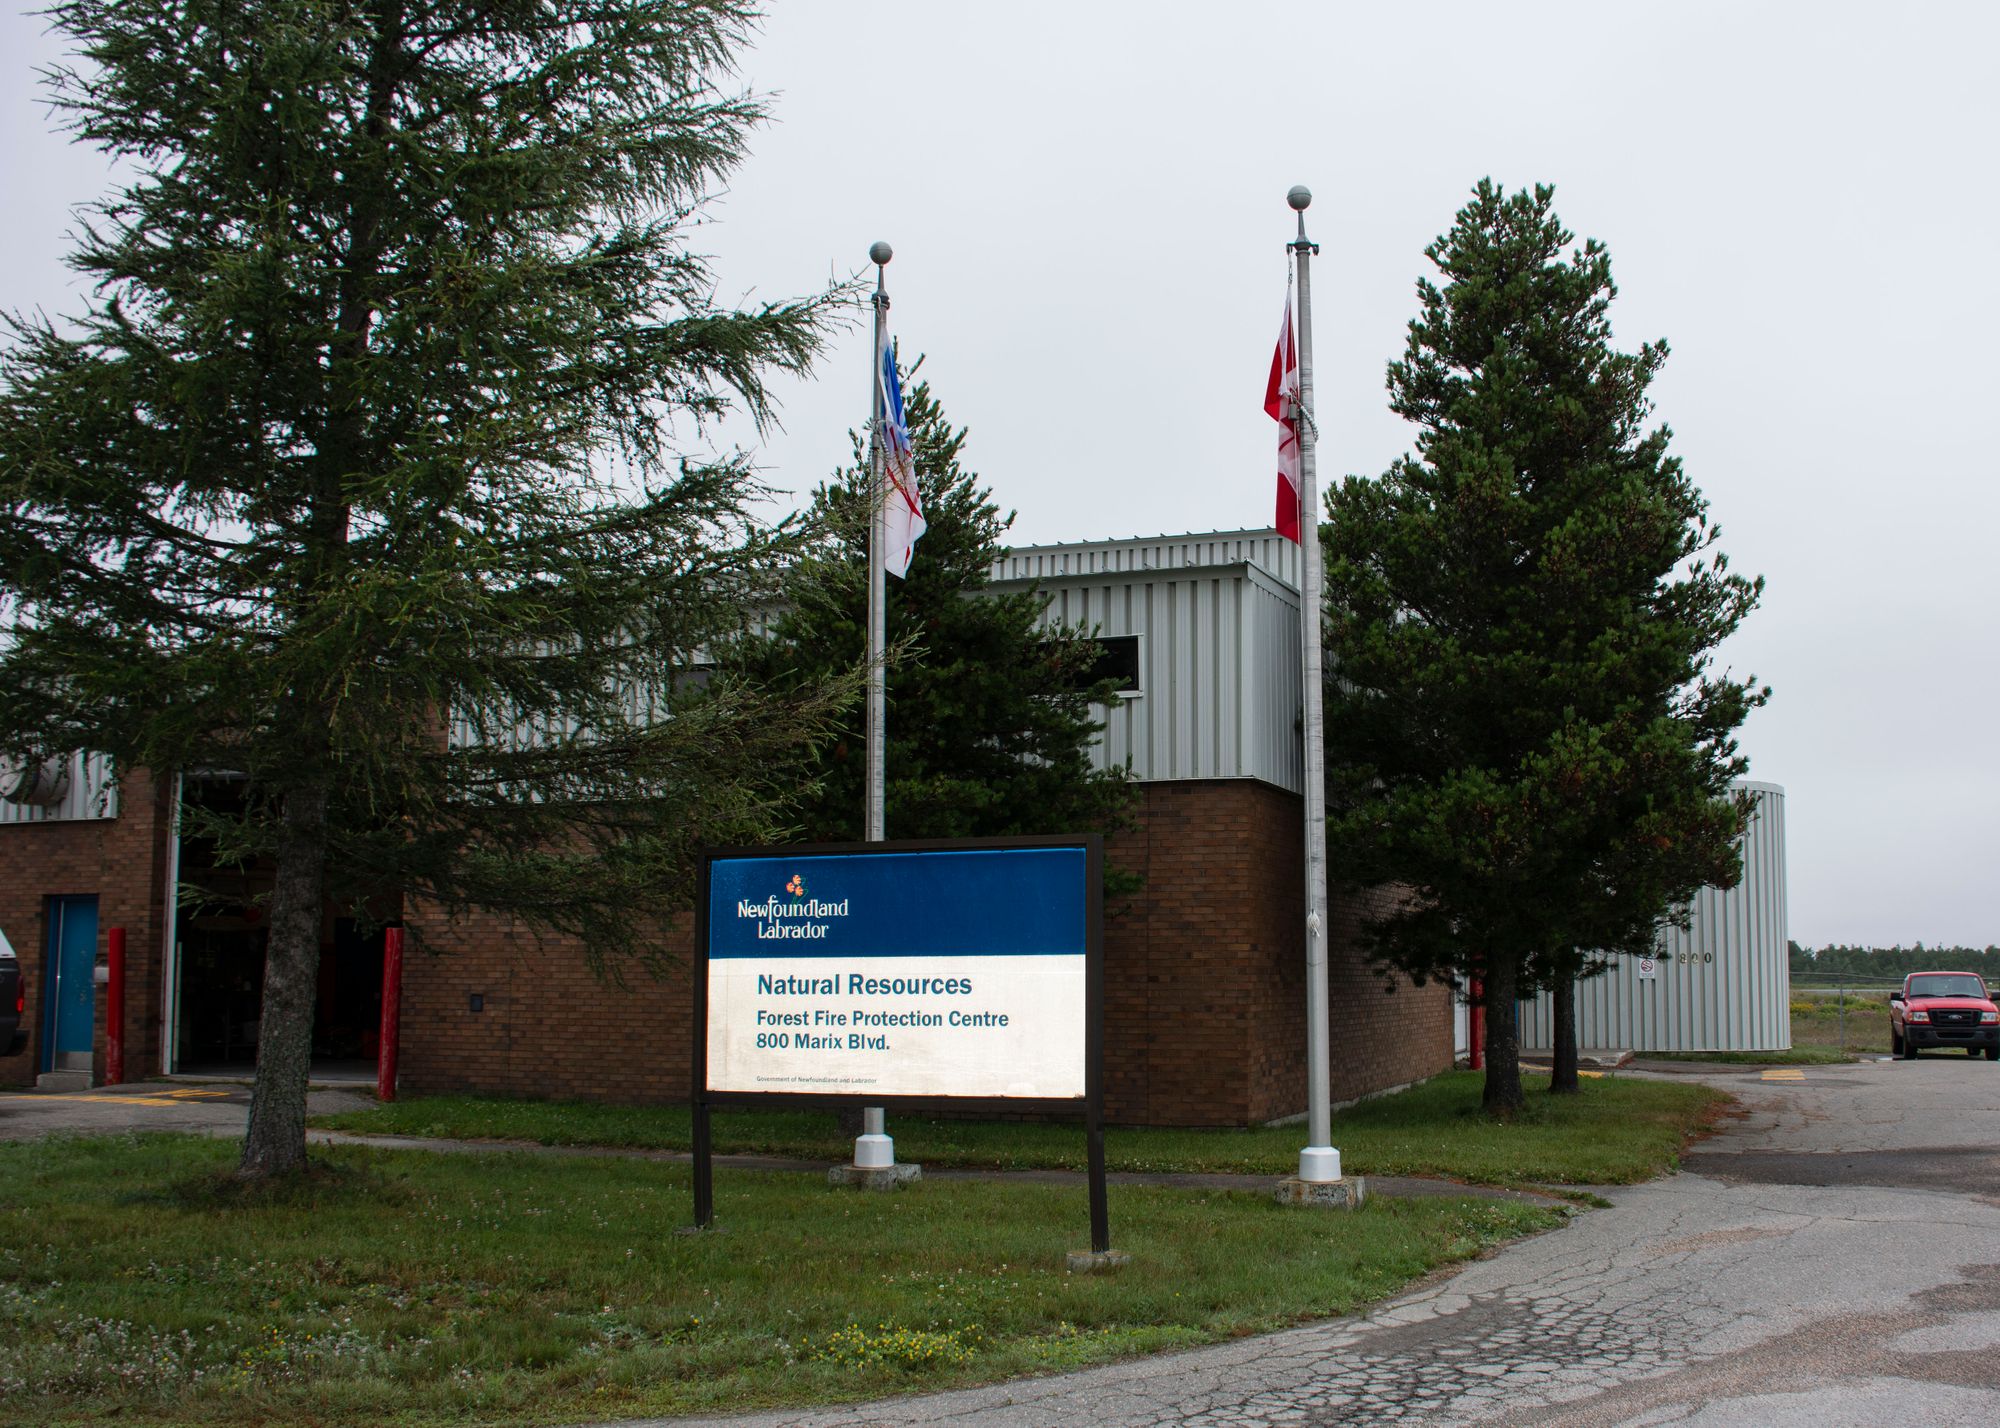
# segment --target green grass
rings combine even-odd
[[[1559,1223],[1560,1213],[1536,1205],[1468,1199],[1377,1201],[1354,1213],[1285,1211],[1260,1194],[1112,1187],[1112,1240],[1134,1260],[1116,1275],[1069,1275],[1062,1255],[1087,1241],[1086,1199],[1079,1187],[937,1180],[894,1194],[842,1193],[807,1175],[720,1170],[715,1181],[718,1234],[677,1235],[692,1213],[686,1166],[655,1161],[500,1153],[453,1155],[347,1147],[320,1151],[312,1178],[273,1190],[245,1190],[226,1179],[237,1149],[202,1137],[148,1136],[0,1144],[0,1424],[513,1424],[823,1403],[977,1382],[1201,1343],[1350,1311],[1490,1245]]]
[[[1846,1063],[1856,1056],[1885,1055],[1889,1049],[1889,1023],[1885,989],[1804,988],[1794,985],[1790,1006],[1791,1050],[1762,1052],[1642,1053],[1648,1059],[1752,1065],[1821,1065]]]
[[[1482,1074],[1448,1073],[1407,1091],[1348,1107],[1334,1118],[1333,1139],[1350,1174],[1435,1176],[1483,1184],[1605,1184],[1637,1182],[1672,1169],[1685,1139],[1701,1130],[1724,1096],[1702,1087],[1632,1079],[1589,1078],[1580,1096],[1555,1098],[1543,1094],[1547,1078],[1527,1077],[1529,1108],[1511,1122],[1497,1123],[1478,1112]],[[686,1150],[690,1143],[690,1114],[685,1106],[637,1107],[440,1097],[403,1101],[313,1121],[315,1125],[361,1133],[515,1140],[543,1144]],[[941,1120],[898,1114],[890,1120],[899,1160],[927,1165],[1005,1168],[1083,1168],[1084,1138],[1079,1126]],[[1281,1175],[1296,1169],[1302,1126],[1240,1130],[1109,1129],[1105,1141],[1110,1170]],[[712,1119],[715,1150],[839,1161],[850,1156],[852,1142],[826,1113],[722,1110]]]
[[[1837,1061],[1849,1054],[1868,1055],[1887,1055],[1890,1047],[1889,1019],[1886,992],[1878,990],[1862,992],[1794,988],[1791,1001],[1791,1028],[1794,1048],[1831,1051]]]

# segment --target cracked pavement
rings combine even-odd
[[[2000,1411],[2000,1066],[1937,1054],[1914,1061],[1807,1068],[1803,1081],[1767,1082],[1756,1069],[1719,1068],[1703,1077],[1739,1096],[1744,1109],[1685,1160],[1683,1173],[1642,1186],[1601,1190],[1613,1207],[1584,1215],[1562,1230],[1509,1246],[1455,1274],[1357,1316],[1206,1349],[1057,1376],[835,1409],[682,1421],[736,1425],[967,1425],[990,1428],[1082,1422],[1119,1426],[1424,1424],[1575,1428],[1989,1424]]]

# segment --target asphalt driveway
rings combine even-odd
[[[249,1102],[249,1086],[226,1083],[192,1083],[155,1081],[76,1092],[50,1092],[17,1088],[0,1090],[0,1140],[30,1139],[56,1133],[105,1134],[153,1130],[236,1136],[244,1133]],[[372,1099],[352,1091],[326,1087],[309,1092],[309,1108],[313,1114],[330,1113],[372,1105]]]
[[[1046,1425],[1479,1424],[1564,1428],[1658,1425],[1836,1428],[1840,1425],[1991,1424],[2000,1389],[2000,1150],[2000,1066],[1940,1055],[1909,1062],[1701,1073],[1741,1097],[1744,1110],[1687,1160],[1684,1173],[1643,1186],[1604,1190],[1614,1207],[1586,1214],[1562,1231],[1523,1242],[1366,1315],[1203,1350],[1067,1375],[817,1413],[794,1412],[697,1421],[749,1425]]]

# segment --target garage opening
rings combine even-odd
[[[268,931],[267,910],[275,872],[268,858],[241,862],[223,858],[214,841],[190,829],[186,818],[180,819],[177,850],[180,897],[174,917],[172,1072],[183,1075],[244,1077],[254,1068],[261,1031],[261,1004]],[[312,1039],[312,1074],[316,1080],[374,1081],[378,1049],[383,951],[383,906],[368,920],[329,902],[323,910],[318,983]],[[246,789],[240,774],[186,774],[181,783],[182,808],[205,807],[227,812],[241,809]]]

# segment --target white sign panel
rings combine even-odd
[[[815,1094],[845,1096],[1082,1099],[1086,1093],[1088,859],[1081,846],[716,858],[711,862],[707,908],[706,1082],[709,1092]]]

